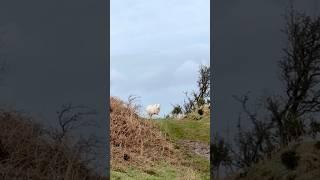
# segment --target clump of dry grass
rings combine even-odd
[[[111,166],[115,168],[123,166],[128,165],[134,166],[138,168],[148,165],[153,165],[155,161],[163,160],[174,163],[177,157],[175,150],[173,146],[159,130],[151,120],[143,120],[139,117],[138,113],[138,106],[134,105],[132,101],[125,102],[115,97],[110,97],[110,104],[111,107],[110,112],[110,123],[111,129],[110,134],[111,138],[110,142],[111,148]]]
[[[86,166],[88,165],[82,162],[79,154],[75,153],[74,149],[70,148],[64,144],[56,142],[48,136],[48,133],[42,129],[39,125],[35,124],[31,119],[16,112],[0,112],[0,125],[1,129],[0,134],[0,179],[39,179],[43,180],[50,179],[58,179],[56,180],[65,179],[98,179],[91,169]]]

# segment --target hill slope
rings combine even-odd
[[[135,110],[135,106],[124,102],[116,98],[111,98],[111,149],[112,147],[111,179],[182,179],[198,179],[209,179],[209,162],[207,158],[197,155],[185,146],[188,143],[182,141],[190,141],[205,144],[209,144],[209,118],[196,122],[192,120],[159,119],[157,120],[146,120],[139,117]],[[129,159],[124,160],[124,153],[131,154]],[[115,143],[121,139],[122,144],[129,144],[124,146]],[[190,134],[192,127],[200,131],[194,131]],[[144,152],[140,152],[141,144],[143,145]],[[157,147],[165,147],[160,149]],[[144,146],[148,144],[150,146]]]

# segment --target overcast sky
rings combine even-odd
[[[163,0],[159,1],[141,0],[111,0],[111,21],[110,25],[111,41],[111,95],[120,97],[125,100],[131,95],[136,95],[140,97],[139,103],[144,107],[149,104],[160,103],[161,107],[160,115],[169,113],[172,109],[171,104],[182,103],[185,97],[183,92],[196,89],[197,72],[200,64],[204,64],[208,65],[210,61],[210,46],[209,42],[210,34],[210,0]]]

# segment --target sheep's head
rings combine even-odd
[[[156,104],[157,114],[160,112],[160,104]]]

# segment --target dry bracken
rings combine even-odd
[[[166,139],[165,135],[160,132],[153,121],[139,118],[137,106],[130,102],[127,103],[115,97],[110,97],[110,119],[111,117],[110,125],[111,129],[110,133],[111,155],[111,166],[114,168],[120,167],[126,165],[136,166],[137,168],[145,166],[152,166],[156,162],[160,160],[164,160],[172,163],[176,162],[177,154],[172,144]]]

